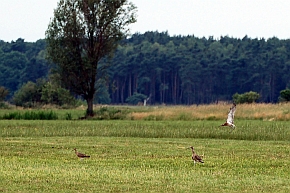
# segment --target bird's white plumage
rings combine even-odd
[[[236,110],[236,106],[234,103],[233,105],[230,109],[229,114],[228,112],[228,117],[226,122],[230,124],[230,125],[234,124],[234,115]]]
[[[233,103],[232,107],[231,107],[229,112],[228,115],[226,122],[220,126],[228,126],[232,128],[233,129],[235,129],[234,120],[234,116],[236,109],[236,105],[237,104]]]

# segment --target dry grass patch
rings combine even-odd
[[[156,121],[165,120],[187,120],[191,121],[196,120],[224,120],[227,118],[227,114],[232,104],[221,103],[223,104],[196,105],[186,106],[139,106],[95,106],[95,112],[102,112],[103,119],[142,120],[152,120]],[[270,104],[260,103],[255,104],[237,104],[237,110],[235,116],[236,120],[242,119],[247,120],[281,121],[290,120],[290,103]],[[84,116],[86,110],[78,108],[79,109],[64,109],[52,110],[58,115],[58,119],[64,120],[77,119]],[[24,114],[27,111],[31,111],[35,112],[40,111],[36,109],[32,110],[11,109],[9,110],[0,110],[0,117],[3,117],[5,114],[18,113]],[[45,111],[52,111],[50,110],[42,110]],[[113,116],[109,115],[112,114]]]
[[[203,105],[181,106],[167,106],[151,107],[148,111],[140,112],[132,112],[130,115],[131,119],[138,120],[217,120],[226,119],[231,104],[211,104],[207,105]],[[243,104],[237,105],[236,118],[239,119],[255,119],[271,121],[276,120],[290,120],[290,103],[272,104],[256,103],[258,104]]]

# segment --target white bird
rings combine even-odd
[[[220,126],[228,126],[232,128],[232,130],[234,130],[236,126],[234,124],[234,116],[236,109],[236,105],[237,104],[233,103],[232,107],[231,107],[229,112],[228,115],[226,122]]]

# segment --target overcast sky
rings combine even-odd
[[[236,38],[242,38],[246,35],[252,38],[263,38],[267,39],[274,36],[280,39],[290,39],[290,0],[131,0],[138,8],[138,13],[137,23],[131,25],[131,33],[137,32],[142,33],[149,31],[160,31],[158,32],[168,31],[169,35],[194,35],[198,37],[207,37],[212,36],[216,38],[227,35]],[[1,0],[0,9],[0,39],[9,42],[21,38],[28,42],[32,42],[45,37],[45,32],[51,17],[53,17],[53,11],[57,6],[58,0]]]

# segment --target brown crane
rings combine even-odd
[[[195,153],[194,148],[193,146],[188,147],[191,148],[192,152],[192,159],[194,162],[194,166],[196,163],[197,162],[204,163],[204,162],[200,156]]]
[[[76,148],[74,148],[75,153],[77,156],[78,157],[81,159],[86,158],[90,158],[90,156],[88,155],[86,155],[82,153],[78,152]]]

